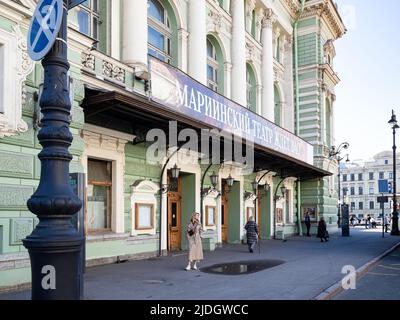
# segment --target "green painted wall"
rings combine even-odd
[[[29,128],[27,132],[9,137],[0,138],[0,233],[0,254],[20,252],[26,251],[22,244],[21,240],[30,234],[38,222],[37,217],[29,212],[26,203],[32,195],[39,184],[41,165],[37,156],[42,148],[37,139],[38,128],[35,120],[38,108],[38,102],[35,96],[43,77],[42,66],[37,62],[33,71],[27,78],[25,84],[26,98],[22,106],[22,115]],[[84,122],[83,110],[78,106],[82,99],[83,86],[80,81],[80,73],[79,69],[72,67],[69,74],[73,80],[74,97],[72,115],[71,131],[74,138],[70,151],[73,156],[73,160],[70,165],[70,172],[82,172],[82,167],[80,163],[80,157],[83,151],[84,144],[80,136],[80,130]],[[0,17],[0,28],[11,31],[13,23],[9,20]],[[80,64],[80,55],[75,54],[71,49],[69,59],[72,65]],[[22,30],[22,34],[26,34],[27,30]]]
[[[263,191],[261,191],[262,197],[260,203],[261,214],[260,218],[261,236],[262,239],[270,239],[271,229],[271,212],[270,208],[271,190],[267,191],[269,192]]]
[[[241,239],[240,238],[240,228],[242,227],[240,224],[240,197],[242,196],[240,193],[240,183],[236,181],[232,187],[232,191],[228,194],[228,243],[240,243]]]
[[[158,165],[151,165],[146,160],[146,154],[147,146],[144,144],[133,145],[129,143],[125,147],[125,172],[124,177],[125,181],[124,190],[125,207],[124,211],[125,213],[125,232],[132,232],[132,222],[131,203],[130,199],[132,190],[131,191],[131,186],[135,181],[149,179],[158,185],[162,168]],[[156,230],[159,231],[160,206],[159,195],[157,195],[157,207],[158,209],[156,213]]]
[[[182,234],[181,243],[181,247],[184,251],[188,249],[188,244],[185,230],[188,223],[192,214],[196,208],[196,187],[195,189],[196,178],[194,174],[184,174],[181,176],[182,192],[181,208],[182,212],[181,226]]]

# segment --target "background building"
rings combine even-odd
[[[377,202],[377,197],[382,195],[379,192],[379,180],[388,180],[390,185],[389,190],[393,184],[393,151],[385,151],[374,156],[372,160],[360,161],[344,164],[341,170],[341,193],[342,199],[348,197],[348,202],[350,209],[350,213],[354,214],[360,219],[365,218],[368,214],[376,218],[382,215],[382,211],[381,204]],[[386,215],[392,213],[392,200],[384,206]],[[399,159],[399,154],[396,158]],[[399,182],[397,177],[397,184]],[[392,192],[390,189],[390,196]]]
[[[185,248],[186,237],[182,231],[192,211],[204,211],[205,248],[211,250],[223,242],[240,243],[244,236],[243,226],[248,215],[256,215],[263,238],[285,234],[298,234],[303,212],[310,209],[314,219],[324,215],[330,228],[336,228],[337,200],[334,177],[322,178],[327,171],[336,173],[337,163],[328,159],[329,149],[334,143],[334,89],[339,80],[333,68],[335,54],[334,41],[344,34],[345,29],[335,5],[332,0],[308,0],[302,12],[301,0],[199,0],[193,1],[171,0],[88,0],[69,13],[69,46],[72,132],[75,138],[70,150],[74,157],[70,167],[70,172],[84,172],[87,176],[87,260],[89,265],[154,256],[160,249],[164,252]],[[205,175],[206,167],[197,162],[199,154],[192,154],[194,162],[188,166],[178,162],[181,172],[180,181],[160,197],[159,189],[161,165],[147,163],[146,158],[147,145],[142,140],[148,127],[147,118],[152,112],[186,125],[183,119],[164,114],[154,103],[149,103],[151,84],[148,55],[164,61],[220,95],[274,123],[273,128],[285,132],[289,138],[313,149],[311,161],[316,167],[276,150],[260,151],[256,171],[249,174],[239,164],[229,163],[214,167]],[[26,51],[26,36],[36,0],[0,0],[0,289],[30,282],[29,259],[21,240],[32,232],[38,221],[27,209],[26,202],[38,185],[40,174],[40,163],[37,156],[41,148],[36,137],[40,126],[39,100],[43,81],[42,65],[30,61]],[[209,178],[213,170],[218,174],[221,197],[211,194],[201,200],[201,181],[205,174],[204,187],[210,187]],[[251,182],[255,179],[269,187],[257,204],[256,212]],[[161,184],[169,183],[170,170],[176,162],[170,162]],[[225,192],[229,176],[234,180],[231,192]],[[153,114],[154,126],[166,124]],[[144,106],[147,110],[133,116],[132,112]],[[280,186],[285,186],[285,194],[281,194]]]

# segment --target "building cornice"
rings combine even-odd
[[[308,0],[306,4],[303,14],[301,15],[301,19],[302,19],[314,16],[318,16],[322,18],[326,21],[328,27],[331,31],[335,40],[343,36],[347,30],[346,29],[336,7],[332,0]]]
[[[284,7],[289,13],[292,19],[296,18],[296,16],[300,8],[300,4],[299,0],[282,0],[281,2]]]

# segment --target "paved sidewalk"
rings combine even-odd
[[[344,291],[333,298],[332,300],[400,300],[400,247],[380,261],[356,282],[356,289],[352,290]]]
[[[400,238],[388,236],[383,240],[379,231],[358,228],[351,230],[351,237],[343,238],[338,234],[332,234],[329,242],[323,243],[314,237],[294,237],[285,242],[276,240],[262,241],[261,254],[256,250],[254,254],[248,254],[246,245],[228,245],[213,252],[206,252],[204,261],[200,267],[204,267],[223,262],[230,262],[246,260],[274,259],[287,261],[283,265],[251,274],[236,276],[209,274],[198,271],[185,271],[186,262],[186,254],[123,263],[89,268],[86,275],[85,292],[86,299],[94,299],[107,300],[112,299],[153,300],[228,300],[232,299],[243,300],[305,300],[312,299],[325,289],[343,278],[342,267],[346,265],[352,265],[357,269],[399,242]],[[29,299],[29,291],[10,294],[0,295],[0,299]]]

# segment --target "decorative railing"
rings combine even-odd
[[[134,68],[128,66],[113,58],[101,53],[96,50],[90,50],[82,53],[81,57],[82,71],[93,75],[102,80],[104,80],[123,87],[131,92],[133,88],[134,74]]]

